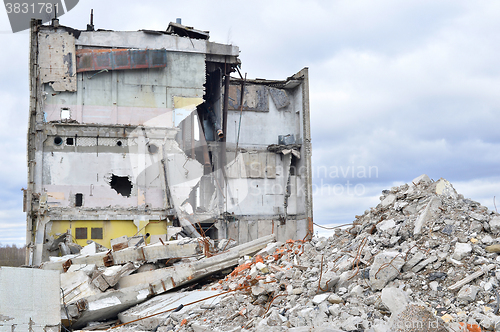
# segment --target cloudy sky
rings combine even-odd
[[[377,0],[306,0],[224,1],[214,0],[182,1],[80,0],[75,8],[60,18],[61,24],[84,30],[93,7],[95,28],[118,30],[165,29],[170,21],[181,18],[183,24],[210,31],[210,41],[239,45],[241,51],[242,69],[251,78],[283,79],[308,66],[310,71],[311,120],[313,137],[314,199],[314,217],[316,224],[350,223],[356,215],[377,204],[382,190],[407,182],[424,173],[436,180],[442,177],[452,182],[458,192],[494,210],[494,196],[500,204],[500,2],[495,0],[474,1],[446,0]],[[0,9],[0,115],[0,153],[0,243],[23,245],[25,240],[25,216],[22,210],[22,188],[26,186],[26,136],[28,113],[28,35],[26,31],[12,34],[6,12]]]

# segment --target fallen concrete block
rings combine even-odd
[[[152,271],[129,275],[121,278],[118,284],[119,289],[90,296],[68,305],[69,312],[75,313],[70,318],[73,322],[72,327],[77,329],[83,327],[89,322],[98,321],[112,317],[125,310],[151,297],[191,282],[236,265],[240,257],[252,254],[262,249],[270,242],[275,241],[276,237],[272,234],[235,247],[221,254],[190,263],[186,263]]]
[[[385,208],[394,203],[396,199],[396,195],[391,194],[384,198],[384,199],[381,203],[382,207]]]
[[[457,299],[461,301],[465,301],[470,302],[474,301],[479,290],[477,286],[471,285],[464,285],[460,290],[457,295]]]
[[[75,302],[82,298],[101,293],[99,289],[93,285],[91,279],[85,271],[81,270],[80,271],[61,273],[60,276],[60,285],[62,290],[61,303],[70,303]]]
[[[385,306],[387,306],[393,314],[397,313],[403,310],[408,305],[409,301],[407,294],[402,290],[398,288],[392,287],[387,287],[382,290],[381,295],[381,299]]]
[[[136,268],[133,263],[130,262],[122,266],[119,265],[110,267],[103,272],[97,275],[92,281],[93,284],[103,292],[107,289],[114,286],[118,283],[119,279],[131,273],[136,270]]]
[[[129,244],[128,243],[128,237],[125,235],[114,239],[109,240],[113,251],[118,251],[123,249],[128,248]]]
[[[375,257],[374,261],[370,269],[369,276],[370,281],[372,290],[379,290],[383,288],[387,283],[395,278],[398,274],[404,264],[404,257],[398,252],[387,251],[379,254]]]
[[[84,256],[82,255],[74,257],[68,259],[42,263],[41,268],[47,270],[55,270],[64,271],[63,265],[70,260],[71,264],[94,264],[98,267],[125,264],[128,262],[156,262],[157,260],[181,257],[186,257],[198,255],[202,252],[203,248],[202,244],[196,239],[183,239],[181,240],[169,241],[164,244],[158,243],[152,245],[137,247],[130,247],[117,251],[102,252]]]
[[[500,216],[495,216],[489,221],[489,225],[492,233],[495,234],[496,234],[500,233]]]
[[[449,181],[446,180],[442,178],[437,181],[436,186],[436,194],[448,197],[453,199],[457,199],[458,195],[458,194]]]
[[[472,247],[470,243],[456,243],[454,253],[452,257],[454,259],[459,261],[472,252]]]
[[[417,235],[422,234],[421,233],[423,226],[434,218],[434,215],[437,210],[441,205],[441,200],[439,197],[435,196],[431,198],[424,210],[419,216],[415,222],[414,225],[414,235]]]
[[[437,317],[426,307],[422,305],[410,304],[402,311],[397,314],[391,316],[389,323],[390,323],[390,331],[399,331],[404,332],[423,331],[444,332],[448,331],[445,326],[444,321]]]
[[[417,177],[418,178],[413,179],[411,183],[415,185],[419,184],[421,182],[426,183],[430,183],[431,181],[431,179],[425,174],[423,174]]]
[[[406,272],[410,270],[421,261],[425,258],[425,254],[420,251],[417,251],[412,257],[412,258],[405,263],[402,269],[405,273]]]

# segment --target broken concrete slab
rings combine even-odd
[[[110,240],[111,247],[113,251],[118,251],[127,248],[129,245],[128,240],[128,236],[124,235],[123,236],[113,239]]]
[[[426,257],[424,253],[420,251],[417,251],[404,265],[402,269],[405,273],[406,272],[410,270],[421,261]]]
[[[93,285],[100,289],[103,292],[107,289],[116,285],[121,278],[131,273],[137,269],[132,262],[129,262],[123,266],[119,265],[113,266],[106,268],[103,272],[98,274],[94,277],[92,281]]]
[[[454,252],[452,258],[459,261],[463,259],[465,257],[472,252],[472,247],[470,243],[456,243]]]
[[[68,305],[71,312],[78,313],[71,317],[74,329],[85,326],[88,322],[97,321],[111,317],[153,296],[164,293],[169,290],[186,284],[238,264],[239,258],[255,253],[265,247],[270,242],[275,241],[276,237],[272,234],[232,248],[223,253],[193,262],[180,264],[165,268],[122,277],[118,284],[119,289],[105,292],[81,299]]]
[[[393,204],[394,203],[396,199],[396,195],[390,194],[382,200],[381,204],[384,208],[389,206]]]
[[[165,280],[164,282],[172,283],[174,287],[185,279],[193,280],[198,277],[199,272],[208,274],[238,264],[239,258],[256,252],[265,247],[270,242],[275,240],[275,235],[269,235],[247,243],[234,247],[223,253],[191,263],[178,265],[161,269],[154,270],[128,276],[121,279],[118,284],[118,288],[125,288],[140,284],[156,284],[158,288],[159,280]],[[163,288],[160,283],[159,287]]]
[[[183,239],[181,240],[175,240],[166,242],[163,244],[159,243],[137,248],[134,247],[125,249],[112,253],[114,264],[124,264],[131,261],[155,262],[160,259],[194,256],[203,252],[203,245],[196,239]]]
[[[432,313],[430,309],[422,305],[414,304],[410,304],[402,311],[395,315],[392,315],[390,319],[390,331],[407,332],[419,331],[426,332],[446,332],[448,331],[443,321]]]
[[[441,205],[441,200],[439,197],[435,196],[431,198],[431,199],[428,203],[423,212],[420,214],[415,222],[414,227],[414,235],[420,235],[422,231],[423,226],[432,220],[436,211]]]
[[[143,287],[137,287],[121,290],[114,290],[89,296],[72,303],[66,305],[61,311],[61,315],[60,319],[65,320],[69,320],[65,313],[67,309],[72,328],[77,329],[85,327],[89,322],[100,321],[116,316],[120,312],[124,311],[132,306],[142,302],[151,296],[148,289]]]
[[[199,240],[193,239],[184,239],[180,240],[169,241],[164,244],[158,243],[146,246],[124,248],[123,250],[97,253],[92,255],[80,256],[69,258],[71,264],[94,264],[98,267],[120,264],[125,264],[128,262],[155,262],[161,259],[195,256],[203,252],[203,247]],[[57,261],[46,262],[41,265],[41,269],[64,271],[63,265],[68,261],[63,258]]]
[[[449,181],[446,180],[442,178],[436,182],[436,194],[444,196],[453,199],[457,199],[458,195],[458,194]]]
[[[140,319],[138,323],[139,326],[147,330],[151,330],[164,322],[171,315],[171,311],[181,305],[185,305],[186,306],[177,313],[182,314],[188,311],[192,311],[196,308],[205,305],[213,306],[218,304],[220,300],[219,291],[189,291],[191,292],[174,293],[170,293],[157,296],[145,302],[118,314],[119,320],[123,323],[128,323]],[[187,307],[186,304],[198,301],[195,307]]]
[[[376,256],[372,265],[370,269],[369,276],[370,281],[372,290],[379,290],[383,288],[387,283],[395,278],[398,274],[405,262],[400,252],[387,251],[381,253]]]
[[[102,292],[93,284],[91,279],[85,271],[81,270],[80,271],[61,273],[60,276],[60,285],[62,290],[61,303],[70,303],[75,302],[82,298],[88,297]]]
[[[392,314],[395,314],[403,310],[408,305],[409,301],[407,294],[402,290],[398,288],[392,287],[385,287],[381,293],[381,299],[384,305],[388,307]]]
[[[491,231],[493,234],[497,234],[500,233],[500,216],[494,216],[489,222],[489,224]]]
[[[425,174],[423,174],[419,176],[411,181],[411,184],[417,185],[418,184],[421,182],[426,183],[426,184],[431,183],[431,179]]]

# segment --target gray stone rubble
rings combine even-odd
[[[500,326],[498,286],[500,279],[500,215],[457,193],[451,184],[443,179],[434,181],[423,175],[409,183],[383,191],[380,204],[357,217],[351,227],[335,230],[335,234],[328,238],[313,237],[311,241],[289,241],[270,245],[255,256],[240,259],[240,266],[222,280],[203,286],[203,291],[218,291],[223,293],[214,305],[200,304],[187,305],[179,312],[164,314],[155,328],[157,332],[176,331],[312,331],[366,331],[377,332],[400,331],[459,331],[468,326],[470,331],[491,331]],[[140,321],[114,330],[152,330],[150,322],[142,325]],[[127,311],[119,315],[126,318]],[[139,306],[148,306],[147,301]]]

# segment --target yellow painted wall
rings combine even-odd
[[[52,224],[47,234],[56,237],[56,235],[64,233],[70,228],[74,242],[82,246],[87,245],[87,240],[92,240],[106,247],[111,249],[110,240],[125,235],[129,237],[139,234],[143,234],[158,235],[167,233],[167,225],[171,225],[171,223],[164,221],[153,220],[148,223],[145,228],[138,233],[137,227],[132,220],[91,221],[76,221],[51,221]],[[91,228],[103,228],[103,239],[91,239]],[[87,228],[87,239],[75,239],[76,228]],[[150,242],[148,237],[146,243]]]

